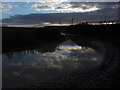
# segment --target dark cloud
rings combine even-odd
[[[46,6],[38,6],[39,9],[48,9],[52,7]]]
[[[100,3],[96,2],[70,2],[70,4],[71,4],[73,8],[81,7],[82,8],[87,9],[91,8],[95,6],[98,8],[102,9],[107,8],[113,8],[113,7],[117,8],[118,4],[117,2],[108,2],[110,3],[106,2],[98,2]]]
[[[55,8],[57,9],[63,9],[64,7],[59,6],[57,7]]]

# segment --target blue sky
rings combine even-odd
[[[2,18],[7,18],[11,16],[18,15],[20,14],[21,15],[29,14],[34,13],[39,13],[31,8],[32,4],[35,4],[33,2],[29,3],[25,2],[4,2],[1,4],[5,7],[2,9]],[[38,12],[41,13],[43,12]],[[11,8],[10,9],[10,7],[11,7]],[[9,10],[6,10],[7,9]]]
[[[32,24],[38,24],[42,26],[46,25],[55,24],[57,25],[59,23],[66,24],[70,24],[67,22],[71,19],[70,18],[74,17],[76,18],[75,23],[78,23],[78,19],[80,21],[92,21],[93,19],[98,21],[102,19],[106,19],[111,20],[117,19],[117,13],[118,3],[116,2],[70,2],[70,0],[53,0],[49,1],[47,0],[41,1],[41,0],[37,2],[29,2],[29,0],[27,0],[27,2],[24,1],[26,0],[22,0],[25,2],[19,2],[19,0],[16,2],[7,2],[7,0],[3,0],[5,1],[1,3],[3,4],[0,4],[0,12],[2,12],[2,16],[3,24],[7,24],[7,25],[11,24],[16,25],[23,25],[27,24],[24,22],[27,22],[29,27],[30,26],[32,25],[35,26]],[[28,23],[31,21],[30,20],[35,22],[33,23]],[[52,19],[55,19],[59,21],[57,22],[54,20]],[[114,1],[112,0],[105,0],[108,1]],[[62,20],[65,19],[66,21]],[[15,0],[10,0],[13,1]],[[80,1],[82,0],[77,0]],[[109,15],[107,14],[110,13]],[[92,18],[95,17],[97,18]],[[83,18],[85,19],[80,19]],[[96,0],[92,0],[94,1]],[[99,0],[101,1],[103,0]],[[41,17],[43,18],[40,18]],[[67,18],[64,18],[65,17]]]

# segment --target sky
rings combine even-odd
[[[104,20],[116,20],[118,17],[118,0],[104,0],[104,3],[103,0],[99,0],[99,3],[97,0],[93,0],[90,2],[91,0],[84,0],[84,3],[83,0],[43,0],[38,0],[33,2],[32,0],[31,1],[27,0],[5,0],[1,2],[0,7],[0,11],[2,14],[2,16],[0,16],[0,20],[2,20],[3,25],[12,26],[32,27],[33,27],[59,25],[67,25],[71,24],[71,20],[72,18],[74,19],[74,23],[89,22],[99,21]]]

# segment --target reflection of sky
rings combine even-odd
[[[11,83],[7,80],[12,80],[10,79],[14,78],[13,83],[9,84],[10,85],[18,84],[14,82],[17,82],[15,81],[20,79],[18,78],[22,78],[21,82],[23,83],[22,80],[25,81],[31,81],[36,82],[37,79],[41,81],[39,82],[43,82],[47,79],[56,77],[59,73],[66,72],[71,72],[78,69],[85,72],[90,70],[91,69],[96,67],[102,63],[103,59],[103,57],[93,49],[88,47],[84,47],[76,45],[74,44],[76,43],[69,42],[73,44],[68,45],[68,41],[67,43],[66,41],[67,45],[65,45],[65,41],[64,43],[59,45],[54,52],[48,52],[42,53],[36,50],[30,51],[28,50],[20,52],[15,52],[14,54],[10,55],[10,53],[6,54],[3,55],[3,82],[4,80],[3,84]]]
[[[84,61],[85,59],[89,62],[94,61],[96,62],[92,64],[96,64],[100,62],[102,58],[101,59],[101,55],[100,55],[91,48],[87,47],[84,47],[76,45],[61,45],[59,46],[58,46],[54,52],[48,52],[42,53],[36,50],[30,51],[27,50],[22,52],[17,52],[11,55],[12,56],[8,55],[10,56],[3,55],[3,59],[6,59],[2,62],[5,63],[7,63],[7,61],[12,61],[11,64],[12,65],[25,65],[39,67],[43,67],[45,68],[49,66],[49,65],[53,66],[58,65],[59,67],[59,64],[61,68],[65,67],[66,63],[69,66],[73,66],[72,69],[74,68],[74,65],[77,61],[80,65],[77,65],[80,67],[81,66],[81,61]],[[9,62],[8,64],[10,64]],[[72,63],[69,63],[70,62]]]
[[[93,49],[89,48],[86,49],[86,48],[79,46],[75,46],[65,45],[67,46],[62,45],[62,46],[57,47],[55,51],[53,52],[39,53],[41,52],[35,51],[32,53],[30,51],[26,51],[15,53],[10,57],[12,58],[8,58],[8,57],[3,55],[3,59],[5,59],[5,62],[3,60],[3,63],[8,63],[6,61],[11,61],[13,62],[7,64],[16,65],[25,65],[27,64],[28,66],[39,67],[43,67],[45,68],[49,66],[53,67],[52,66],[52,65],[58,67],[56,66],[63,68],[61,67],[65,67],[64,65],[72,66],[72,70],[73,69],[76,63],[79,62],[80,65],[77,66],[80,66],[81,65],[80,62],[86,59],[89,62],[94,61],[96,62],[92,64],[95,64],[101,61],[96,61],[100,59],[101,59],[97,53],[96,52],[95,53]]]

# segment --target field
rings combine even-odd
[[[62,38],[63,38],[61,34],[60,34],[58,30],[54,30],[41,28],[25,28],[9,27],[3,27],[2,29],[2,33],[3,47],[10,46],[22,46],[26,45],[39,44],[45,42],[49,42],[58,40],[58,41]]]

